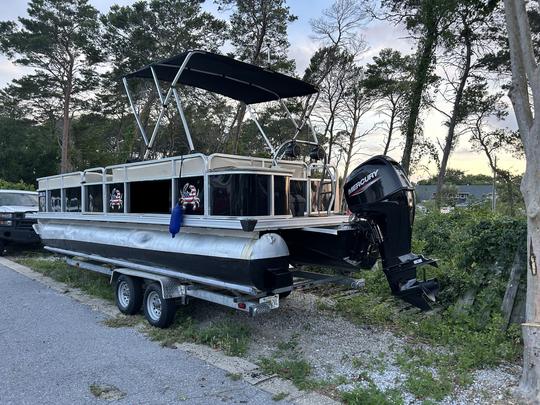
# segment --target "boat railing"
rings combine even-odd
[[[336,201],[337,185],[337,170],[334,166],[323,163],[311,163],[308,167],[308,177],[313,180],[313,174],[317,171],[321,171],[321,175],[319,179],[319,185],[317,186],[314,195],[311,186],[309,189],[310,195],[309,195],[311,203],[309,215],[314,214],[320,214],[326,211],[326,215],[330,215],[334,211],[338,211],[334,205]],[[321,210],[321,197],[326,194],[330,194],[330,197],[327,202],[326,209]],[[329,192],[324,190],[325,181],[329,175],[331,189]],[[311,209],[313,205],[317,208],[315,210]]]
[[[196,186],[197,195],[200,200],[198,211],[189,212],[188,215],[219,218],[237,218],[237,213],[224,215],[212,210],[213,176],[234,175],[261,175],[268,176],[268,186],[269,206],[268,213],[245,215],[247,217],[259,216],[281,218],[302,215],[331,215],[336,197],[336,171],[333,166],[295,161],[279,161],[279,167],[273,166],[272,159],[221,154],[207,156],[199,153],[150,161],[135,162],[87,169],[81,172],[68,173],[40,179],[40,196],[44,199],[40,203],[41,211],[52,212],[78,212],[92,214],[114,215],[119,214],[166,214],[171,211],[182,196],[182,187],[188,183]],[[289,212],[285,213],[284,209],[277,210],[277,188],[276,177],[287,177],[289,182],[303,183],[305,206],[305,210],[289,208]],[[139,203],[145,199],[157,199],[155,211],[137,211],[132,207],[136,198]],[[164,198],[170,200],[170,206],[165,209]],[[323,195],[324,207],[320,208],[321,194]],[[326,170],[319,179],[320,168]],[[140,184],[154,181],[153,186]],[[118,201],[113,198],[113,194],[118,194]],[[201,163],[185,164],[197,160]],[[138,184],[138,192],[133,189]],[[330,192],[325,190],[330,184]],[[154,192],[144,192],[148,188]],[[292,198],[289,193],[289,205]]]

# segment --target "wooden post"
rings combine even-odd
[[[506,290],[501,307],[501,311],[503,315],[504,323],[502,327],[504,331],[508,328],[519,286],[520,279],[523,272],[523,261],[518,249],[515,254],[513,263],[508,281]]]

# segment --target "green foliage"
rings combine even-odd
[[[442,285],[437,305],[438,312],[400,311],[404,304],[390,295],[385,277],[380,270],[366,271],[362,275],[366,280],[365,293],[349,299],[338,301],[337,309],[345,313],[360,324],[385,325],[401,333],[410,334],[430,343],[446,347],[445,355],[415,355],[416,360],[407,360],[408,365],[412,361],[415,366],[425,366],[448,371],[446,376],[458,384],[468,382],[468,372],[473,369],[497,365],[502,361],[513,361],[519,357],[521,348],[519,328],[516,324],[505,330],[500,312],[500,308],[515,252],[525,255],[526,225],[525,219],[498,215],[479,209],[461,209],[448,214],[431,213],[419,217],[414,228],[413,250],[438,259],[440,268],[427,268],[427,277],[437,277]],[[443,378],[431,376],[434,382],[425,375],[415,377],[408,382],[420,397],[424,388],[437,383],[441,394],[448,391]],[[462,306],[458,300],[472,288],[475,294],[474,305],[467,307]]]
[[[59,150],[57,144],[57,137],[48,126],[39,126],[31,121],[20,118],[11,118],[7,115],[17,115],[15,111],[6,111],[0,104],[0,179],[12,182],[22,182],[33,184],[36,178],[56,174],[59,158]],[[1,105],[2,101],[0,96]]]
[[[259,363],[259,365],[265,374],[276,374],[284,378],[290,379],[298,388],[303,390],[312,388],[314,384],[310,377],[312,370],[311,366],[305,359],[288,359],[280,360],[273,358],[262,358]]]
[[[120,119],[116,119],[108,118],[98,114],[87,114],[73,120],[72,126],[73,130],[73,144],[71,150],[71,159],[74,170],[83,170],[92,167],[101,167],[127,161],[130,156],[131,148],[134,143],[128,141],[134,132],[135,129],[131,117],[124,117]]]
[[[365,77],[361,84],[366,87],[367,93],[376,99],[378,108],[385,118],[387,130],[384,154],[387,154],[392,140],[402,127],[406,118],[407,111],[408,107],[406,102],[408,93],[411,88],[411,78],[414,71],[414,58],[408,55],[404,56],[397,50],[387,48],[380,51],[378,55],[373,57],[373,64],[366,64]]]
[[[108,277],[101,274],[84,270],[67,265],[64,260],[53,257],[38,257],[27,257],[16,260],[22,264],[29,267],[42,274],[53,279],[64,283],[71,287],[78,288],[89,294],[112,301],[114,300],[114,294],[109,282]]]
[[[258,65],[267,65],[266,50],[271,49],[271,61],[269,67],[278,71],[293,72],[295,65],[294,59],[289,59],[287,54],[289,43],[287,34],[288,24],[298,19],[290,11],[285,0],[263,0],[256,2],[245,0],[217,0],[220,10],[231,10],[229,38],[235,50],[235,54],[238,59]]]
[[[276,394],[271,398],[275,401],[280,401],[284,399],[288,396],[288,393],[282,392]]]
[[[445,181],[448,184],[458,185],[481,184],[491,184],[494,179],[490,176],[479,174],[474,175],[466,174],[462,171],[457,169],[450,169],[452,168],[446,170]],[[437,174],[427,179],[420,180],[417,184],[436,184],[437,180]]]
[[[113,318],[109,318],[103,321],[103,324],[111,328],[118,328],[133,327],[137,325],[145,319],[141,316],[135,315],[131,315],[127,316],[122,314],[117,316]]]
[[[31,0],[28,5],[28,17],[20,17],[17,21],[0,22],[0,49],[17,64],[34,68],[37,72],[15,80],[8,88],[8,92],[19,99],[20,103],[31,108],[34,116],[39,116],[45,121],[61,118],[64,114],[63,107],[67,105],[68,116],[74,113],[75,108],[88,107],[88,98],[85,93],[96,88],[98,76],[94,68],[102,59],[101,51],[97,43],[99,36],[98,11],[89,4],[87,0]]]
[[[436,51],[442,36],[447,30],[447,25],[454,17],[456,0],[426,0],[422,1],[412,0],[383,0],[381,3],[388,19],[404,23],[408,31],[415,34],[418,39],[418,51],[416,57],[417,62],[413,73],[411,90],[407,102],[409,106],[405,120],[404,128],[405,142],[402,160],[402,164],[406,173],[410,172],[410,166],[413,148],[418,130],[419,117],[426,90],[430,84]]]
[[[405,382],[404,386],[408,391],[419,399],[432,398],[439,401],[452,392],[452,382],[448,380],[447,375],[442,375],[435,378],[430,371],[424,370],[416,370],[413,372],[409,373]]]
[[[16,182],[12,182],[4,180],[0,178],[0,190],[4,189],[5,191],[6,189],[13,190],[19,190],[34,191],[35,187],[31,184],[27,184],[22,182],[23,181]]]
[[[351,391],[342,393],[341,398],[344,403],[352,405],[400,405],[404,403],[399,390],[396,389],[384,391],[379,390],[373,382],[369,382],[368,387],[358,387]]]
[[[199,325],[190,317],[185,315],[179,310],[174,324],[170,327],[166,329],[161,329],[147,326],[146,331],[150,338],[160,342],[163,346],[170,347],[176,343],[189,342],[204,344],[222,351],[226,354],[232,356],[242,356],[247,350],[251,333],[248,327],[229,321],[219,321],[206,326]]]
[[[241,380],[242,376],[242,374],[240,373],[230,373],[230,372],[225,375],[228,377],[233,381],[237,381]]]
[[[418,218],[414,229],[415,249],[438,259],[440,268],[437,272],[441,283],[441,301],[446,306],[451,305],[470,288],[482,289],[475,304],[479,310],[485,306],[495,309],[500,306],[510,269],[516,252],[525,255],[526,239],[526,218],[501,216],[486,210],[471,208],[455,210],[449,214],[432,213]]]

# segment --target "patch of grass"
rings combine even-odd
[[[117,317],[105,319],[102,323],[107,326],[112,328],[133,327],[143,321],[143,317],[136,315],[130,316],[122,315],[118,315]]]
[[[444,373],[436,377],[435,377],[431,371],[424,369],[418,369],[414,372],[409,373],[404,383],[405,388],[418,399],[428,399],[430,398],[439,401],[443,399],[452,392],[453,388],[452,383],[448,378],[448,376]]]
[[[228,373],[225,375],[233,381],[238,381],[242,378],[242,374],[240,373]]]
[[[282,392],[275,394],[272,398],[272,400],[276,401],[280,401],[284,399],[288,396],[288,393]]]
[[[16,260],[21,264],[31,268],[36,271],[57,281],[62,282],[73,288],[79,288],[83,291],[91,295],[109,300],[114,302],[114,292],[109,283],[109,279],[107,276],[67,265],[64,260],[52,257],[45,258],[25,257]]]
[[[451,353],[441,353],[431,350],[424,350],[419,348],[405,347],[404,352],[396,356],[396,363],[407,376],[404,385],[411,393],[420,399],[428,398],[440,400],[452,392],[454,386],[462,386],[472,383],[471,370],[464,368],[460,365],[457,357]]]
[[[461,371],[468,371],[484,367],[496,366],[504,361],[516,361],[519,357],[522,349],[521,344],[519,327],[513,324],[506,332],[502,326],[502,318],[495,310],[486,316],[479,312],[475,313],[459,311],[452,305],[437,312],[422,313],[417,311],[402,311],[403,304],[390,296],[386,280],[382,271],[376,270],[362,273],[366,279],[366,289],[364,293],[344,301],[338,301],[337,309],[356,323],[362,325],[371,325],[389,327],[396,333],[411,336],[426,343],[444,347],[452,358],[449,362]]]
[[[351,361],[352,366],[357,369],[366,368],[366,364],[364,359],[360,357],[353,357]]]
[[[278,351],[283,352],[296,350],[298,347],[298,337],[297,335],[293,335],[290,340],[278,342],[277,345]]]
[[[403,399],[397,389],[383,391],[379,390],[375,384],[371,382],[367,387],[358,387],[349,392],[344,392],[341,394],[341,398],[344,403],[352,405],[399,405],[403,404]]]
[[[351,359],[351,363],[354,368],[367,370],[370,371],[374,371],[379,373],[383,373],[386,368],[387,361],[384,356],[384,353],[380,353],[378,357],[370,357],[366,358],[358,357],[354,357]]]
[[[206,327],[201,327],[197,325],[193,319],[182,314],[179,312],[174,324],[167,329],[161,329],[147,326],[146,331],[148,335],[152,340],[159,341],[164,346],[170,346],[177,342],[189,342],[208,345],[209,346],[222,351],[226,354],[232,356],[241,356],[246,353],[250,339],[251,333],[250,329],[246,326],[230,321],[220,321]]]
[[[91,384],[89,388],[91,393],[97,398],[106,400],[111,401],[117,401],[125,397],[126,393],[122,392],[116,387],[112,385],[106,384],[100,384],[94,383],[96,384]]]
[[[290,359],[280,360],[273,358],[263,358],[259,360],[259,365],[265,374],[275,374],[283,378],[291,380],[299,389],[304,390],[314,389],[318,384],[313,380],[309,378],[312,371],[311,365],[305,359]]]

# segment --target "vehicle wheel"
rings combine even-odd
[[[143,301],[142,282],[140,279],[124,275],[120,275],[117,280],[116,285],[116,304],[120,311],[125,314],[132,315],[139,312]]]
[[[5,244],[3,240],[0,240],[0,256],[4,256],[5,252],[6,254]]]
[[[145,289],[143,307],[145,316],[148,322],[153,326],[161,328],[168,328],[174,320],[176,309],[176,305],[172,299],[164,299],[162,296],[161,287],[157,283],[152,283]]]

